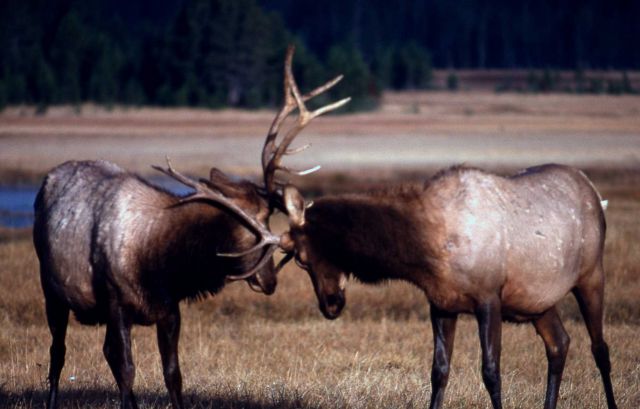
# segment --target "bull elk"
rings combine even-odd
[[[178,342],[180,327],[179,301],[217,293],[227,281],[247,280],[252,288],[271,295],[275,289],[277,272],[284,263],[274,267],[272,258],[281,238],[268,231],[268,218],[280,201],[272,194],[279,184],[275,175],[278,170],[289,170],[274,162],[264,165],[265,188],[247,181],[233,182],[217,169],[212,169],[208,179],[193,180],[176,171],[167,159],[167,168],[155,168],[193,190],[191,194],[180,196],[159,188],[111,163],[105,162],[67,162],[52,170],[45,178],[35,201],[34,243],[40,263],[40,276],[45,299],[47,321],[52,335],[50,354],[48,409],[56,407],[60,374],[65,360],[65,339],[70,309],[81,324],[107,324],[103,351],[120,390],[122,408],[137,408],[133,391],[134,373],[129,334],[133,324],[156,326],[165,382],[173,408],[182,408],[182,382],[178,359]],[[280,111],[267,135],[263,157],[270,157],[280,123],[289,112]],[[329,88],[339,81],[339,77],[302,97],[305,101]],[[338,107],[346,100],[317,110],[307,120]],[[290,72],[292,47],[288,54],[285,72]],[[275,149],[280,156],[294,152]]]
[[[134,372],[130,342],[131,324],[156,325],[165,382],[174,408],[182,408],[182,383],[178,360],[178,342],[180,326],[179,301],[218,292],[228,280],[248,280],[251,286],[269,295],[275,290],[276,276],[270,256],[277,240],[264,226],[269,215],[268,201],[259,194],[259,188],[250,182],[236,183],[229,180],[219,171],[213,170],[209,181],[195,182],[181,175],[170,166],[161,170],[195,190],[191,195],[181,197],[158,188],[109,162],[66,162],[48,173],[37,196],[35,204],[34,243],[40,263],[41,282],[45,297],[46,315],[52,338],[49,375],[50,391],[47,408],[56,408],[58,384],[65,357],[65,337],[70,309],[81,324],[107,324],[103,351],[119,387],[122,408],[136,408],[136,402],[132,391]],[[219,257],[216,252],[240,252],[245,256],[235,258]]]
[[[430,304],[434,343],[431,408],[441,408],[448,378],[457,316],[462,313],[474,314],[477,320],[482,351],[482,376],[494,408],[501,408],[500,358],[502,321],[531,322],[546,345],[548,373],[545,409],[555,408],[569,343],[569,339],[556,310],[556,304],[570,291],[575,295],[591,339],[593,356],[600,371],[609,408],[616,407],[611,381],[608,347],[603,338],[603,306],[604,276],[602,260],[605,235],[605,219],[600,196],[588,178],[577,169],[559,165],[545,165],[526,169],[512,177],[503,177],[474,168],[454,167],[439,173],[423,184],[407,184],[361,194],[346,194],[319,198],[308,204],[295,187],[287,185],[282,194],[282,205],[289,218],[289,231],[284,234],[280,244],[287,253],[283,262],[292,258],[309,273],[322,312],[327,319],[337,319],[345,304],[345,285],[349,276],[373,284],[393,279],[409,281],[425,292]],[[305,124],[309,115],[291,73],[287,77],[290,113],[296,106],[300,113],[297,124],[268,159],[268,163],[280,164],[281,154]]]

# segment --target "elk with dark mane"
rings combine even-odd
[[[274,172],[288,169],[275,165],[265,168],[266,188],[247,181],[235,182],[216,169],[212,169],[209,179],[193,180],[175,171],[167,159],[168,168],[155,168],[190,188],[193,192],[183,197],[157,187],[109,162],[66,162],[48,173],[37,196],[35,204],[34,244],[40,263],[41,282],[45,297],[47,321],[52,335],[50,355],[48,408],[56,408],[59,380],[65,357],[65,338],[70,310],[82,324],[107,324],[103,351],[120,390],[122,408],[137,408],[133,392],[134,366],[131,353],[130,336],[132,324],[156,325],[165,382],[174,408],[183,408],[182,381],[178,360],[178,343],[180,327],[179,301],[218,292],[228,281],[247,280],[252,288],[270,294],[275,291],[277,272],[284,263],[274,267],[271,255],[279,248],[280,237],[268,231],[268,219],[277,203],[271,190],[277,185]],[[268,135],[263,157],[269,155],[270,139],[279,126],[280,111]],[[306,100],[325,91],[339,81],[340,76],[305,96]],[[316,115],[338,108],[338,103],[316,110]],[[288,67],[291,63],[292,48],[288,54]]]
[[[195,189],[195,193],[181,197],[159,188],[109,162],[100,161],[66,162],[55,168],[46,176],[35,202],[34,244],[40,261],[41,282],[45,297],[47,318],[52,336],[48,408],[56,408],[58,384],[65,357],[65,340],[69,311],[83,324],[106,324],[104,354],[120,389],[122,408],[135,408],[136,402],[133,394],[134,366],[131,355],[130,334],[132,324],[156,325],[165,381],[174,408],[182,408],[182,383],[178,360],[178,342],[180,326],[179,300],[217,293],[228,280],[246,279],[254,289],[270,294],[275,290],[276,275],[269,255],[277,240],[264,226],[269,213],[267,201],[258,193],[257,186],[249,182],[231,182],[220,172],[214,170],[210,181],[193,182],[177,173],[170,167],[166,171]],[[245,256],[236,258],[219,257],[216,252],[248,251]],[[264,239],[256,245],[256,234]]]
[[[289,231],[284,233],[280,244],[287,253],[284,262],[293,258],[309,273],[322,312],[327,319],[337,319],[345,304],[345,285],[349,276],[368,284],[395,279],[408,281],[424,291],[430,304],[434,343],[431,408],[441,408],[449,373],[457,316],[462,313],[474,314],[477,320],[482,351],[482,376],[494,408],[501,408],[500,354],[502,321],[532,322],[547,348],[548,372],[545,409],[555,408],[570,339],[556,311],[556,304],[570,291],[575,295],[591,338],[593,355],[600,371],[609,409],[616,407],[610,375],[611,369],[608,347],[603,337],[603,304],[604,286],[603,249],[605,237],[604,203],[593,185],[580,170],[560,165],[545,165],[526,169],[514,176],[504,177],[473,168],[455,167],[441,172],[422,184],[404,185],[362,194],[345,194],[318,198],[308,204],[295,187],[287,185],[282,193],[281,204],[289,219]],[[305,124],[307,110],[289,69],[287,80],[292,112],[297,106],[301,114],[296,126],[265,162],[280,164],[280,156]]]

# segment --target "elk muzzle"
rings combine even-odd
[[[318,295],[319,307],[321,311],[325,318],[332,320],[338,318],[342,311],[345,305],[345,296],[344,291],[340,291],[335,293],[329,294],[324,294]]]
[[[271,295],[275,292],[277,284],[277,278],[275,273],[272,268],[264,268],[263,271],[260,271],[254,275],[246,279],[249,286],[253,291],[262,293],[266,295]]]

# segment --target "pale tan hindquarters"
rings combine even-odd
[[[442,249],[442,256],[426,289],[431,300],[443,308],[453,308],[453,304],[462,303],[462,310],[468,309],[475,298],[481,298],[498,291],[506,315],[519,316],[535,316],[552,307],[577,284],[580,277],[593,271],[600,260],[603,235],[601,199],[591,184],[581,172],[572,168],[555,165],[548,165],[529,169],[512,178],[505,178],[474,169],[456,168],[435,179],[427,190],[429,197],[426,201],[428,209],[441,228],[435,229],[429,239],[433,248]]]

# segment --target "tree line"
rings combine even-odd
[[[342,41],[345,36],[352,36],[367,60],[372,59],[382,49],[411,41],[430,51],[434,66],[441,68],[610,69],[640,69],[640,49],[635,45],[640,35],[640,2],[633,0],[468,0],[461,1],[441,0],[335,0],[313,1],[287,0],[260,0],[264,7],[281,13],[291,30],[303,36],[311,49],[320,53],[330,44]]]
[[[640,26],[633,21],[640,13],[640,2],[617,0],[606,2],[598,0],[548,2],[536,0],[511,1],[468,0],[462,3],[445,0],[400,0],[396,2],[352,0],[303,1],[299,0],[49,0],[6,0],[0,3],[0,105],[27,103],[45,107],[50,104],[92,101],[102,104],[145,104],[167,106],[181,105],[215,107],[230,106],[253,107],[277,104],[280,99],[282,60],[287,43],[297,44],[294,70],[301,87],[312,86],[342,72],[348,79],[327,98],[355,96],[351,110],[374,106],[382,89],[422,89],[430,86],[432,66],[448,68],[617,68],[636,69],[640,67],[640,48],[633,47],[633,39],[640,38]]]

